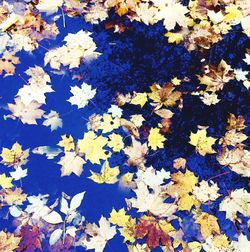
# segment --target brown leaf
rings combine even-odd
[[[240,115],[237,117],[233,114],[230,113],[227,120],[228,125],[227,125],[226,129],[229,130],[236,129],[234,130],[240,131],[246,128],[245,124],[243,123],[245,123],[245,119],[244,117]]]
[[[176,105],[177,101],[181,98],[182,94],[181,92],[177,91],[175,91],[175,87],[171,84],[173,83],[167,83],[162,86],[164,87],[162,87],[156,83],[154,83],[150,88],[152,92],[148,94],[149,98],[153,100],[155,108],[155,110],[159,109],[160,108],[164,105],[167,106],[171,106],[171,107]]]
[[[132,139],[132,145],[127,147],[124,149],[124,153],[129,157],[127,161],[127,164],[130,165],[139,167],[139,168],[144,170],[145,168],[144,164],[146,163],[145,157],[148,152],[148,148],[146,143],[142,144],[138,141],[137,142],[133,136]]]
[[[181,157],[176,159],[173,161],[173,167],[176,169],[180,169],[180,168],[184,169],[186,166],[186,159],[185,159]]]
[[[7,73],[5,74],[13,75],[15,72],[15,65],[20,63],[19,58],[9,53],[5,53],[0,60],[0,74],[2,74],[4,70]]]
[[[168,232],[173,230],[173,228],[171,224],[164,220],[157,220],[153,217],[144,215],[139,219],[139,223],[136,225],[135,230],[135,234],[136,238],[142,238],[147,237],[146,242],[149,248],[151,249],[155,248],[160,245],[169,247],[171,246],[171,242],[170,237],[168,234]]]

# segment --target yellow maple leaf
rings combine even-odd
[[[5,148],[4,147],[0,156],[2,157],[2,161],[0,161],[6,165],[16,167],[26,163],[27,162],[27,158],[29,154],[29,150],[27,150],[23,151],[21,145],[17,143],[15,143],[12,147],[11,149]]]
[[[142,109],[143,105],[144,106],[148,99],[147,97],[147,93],[137,93],[135,92],[130,103],[134,105],[140,105]]]
[[[188,194],[186,194],[182,196],[179,200],[177,204],[178,205],[178,209],[182,211],[183,210],[185,210],[190,211],[193,205],[198,206],[200,205],[199,201],[192,195],[192,196]]]
[[[74,150],[75,148],[74,140],[72,136],[71,135],[67,136],[68,135],[64,135],[63,134],[62,139],[57,145],[61,147],[63,147],[65,152],[68,151]]]
[[[8,177],[7,178],[5,174],[1,174],[0,177],[0,186],[2,186],[2,188],[7,189],[12,187],[14,185],[11,183],[13,179],[14,178]]]
[[[104,114],[102,117],[102,121],[99,127],[102,131],[102,133],[107,133],[113,131],[115,129],[119,128],[120,126],[120,119],[117,117],[114,118],[110,115],[112,114]]]
[[[192,131],[190,135],[190,139],[189,143],[197,148],[196,149],[196,150],[200,155],[204,156],[207,154],[211,154],[216,152],[212,149],[212,146],[215,142],[218,139],[211,137],[207,137],[207,133],[206,129],[200,129],[202,130],[198,130],[197,133],[192,133]]]
[[[141,114],[138,114],[130,116],[131,119],[130,120],[135,126],[139,128],[140,127],[142,126],[143,121],[145,121],[145,120]]]
[[[102,136],[98,136],[92,131],[88,131],[90,132],[85,133],[83,139],[78,140],[78,148],[80,153],[84,153],[85,155],[86,160],[89,160],[91,163],[100,164],[100,159],[105,160],[111,155],[105,153],[106,151],[102,148],[108,143],[108,139]]]
[[[109,135],[109,141],[107,145],[111,148],[112,148],[113,152],[120,152],[124,147],[123,139],[119,134],[111,133],[113,134]]]
[[[3,252],[15,252],[18,247],[19,242],[20,244],[21,238],[22,237],[15,237],[14,234],[8,233],[3,232],[5,231],[1,231],[0,234],[0,251]]]
[[[214,216],[204,212],[197,217],[196,222],[196,223],[200,224],[200,231],[204,239],[208,238],[211,235],[216,234],[220,234],[220,228],[217,221],[217,217]]]
[[[120,227],[126,226],[129,221],[130,217],[128,214],[127,216],[124,208],[122,208],[117,211],[113,208],[111,213],[110,214],[110,218],[108,219],[110,223],[115,225],[122,226]]]
[[[111,213],[110,214],[109,222],[122,228],[119,229],[119,230],[121,234],[124,238],[124,242],[128,241],[133,242],[134,242],[135,238],[134,237],[134,227],[136,223],[136,220],[132,218],[128,214],[127,216],[124,208],[122,208],[118,211],[117,211],[113,208]]]
[[[121,176],[119,183],[120,186],[123,187],[129,187],[131,188],[134,184],[134,182],[132,181],[134,173],[127,172],[126,174],[125,172],[125,174]]]
[[[127,225],[120,228],[119,229],[119,230],[121,234],[124,238],[124,242],[128,241],[132,243],[135,241],[134,232],[134,228],[136,224],[136,220],[133,218],[131,218],[129,222],[128,221]]]
[[[95,182],[100,184],[102,183],[113,184],[117,182],[118,181],[117,176],[119,175],[120,171],[118,166],[114,167],[115,168],[110,168],[108,161],[105,161],[101,169],[101,173],[97,173],[90,170],[91,174],[92,174],[89,178],[93,180]]]
[[[168,38],[168,42],[170,43],[174,43],[179,44],[182,40],[183,42],[184,36],[182,33],[179,33],[167,32],[164,36]]]
[[[164,147],[163,142],[167,139],[161,134],[160,133],[160,129],[158,128],[151,128],[149,133],[148,140],[148,146],[152,148],[154,150],[156,150],[158,148],[162,148]]]
[[[176,183],[172,184],[169,184],[169,185],[166,192],[174,198],[179,197],[181,197],[191,192],[196,184],[198,183],[198,179],[194,174],[194,173],[188,170],[184,173],[180,171],[171,175],[172,180]],[[177,196],[176,194],[177,192]]]

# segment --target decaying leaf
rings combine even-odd
[[[118,166],[111,168],[110,167],[108,161],[105,161],[103,165],[100,173],[93,172],[91,169],[90,173],[91,171],[91,175],[89,178],[95,182],[100,184],[102,183],[113,184],[117,182],[118,181],[117,177],[119,174],[120,173],[119,168]]]

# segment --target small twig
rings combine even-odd
[[[62,7],[60,7],[62,13],[63,23],[63,27],[66,28],[66,23],[64,11]]]
[[[214,176],[206,180],[208,181],[221,176],[225,175],[230,173],[230,171],[229,171],[222,173]]]
[[[49,52],[50,50],[39,43],[37,42],[39,46]]]
[[[20,186],[23,187],[22,180],[20,177]]]
[[[19,77],[27,84],[29,84],[28,81],[27,81],[23,78],[21,74],[18,74]]]

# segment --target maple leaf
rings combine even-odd
[[[141,114],[138,114],[130,116],[131,119],[129,120],[138,128],[142,126],[142,124],[145,120]]]
[[[0,251],[3,252],[13,252],[17,249],[21,239],[20,237],[16,237],[14,234],[3,232],[5,231],[0,231]]]
[[[239,148],[245,146],[241,143],[248,139],[248,137],[246,135],[241,132],[235,132],[237,131],[233,129],[226,132],[225,136],[220,139],[219,144],[222,144],[223,148],[225,146],[231,146]]]
[[[11,149],[5,148],[2,149],[2,153],[0,155],[2,158],[1,164],[2,163],[3,163],[8,166],[12,166],[16,168],[17,168],[22,165],[26,164],[28,160],[27,159],[29,155],[29,149],[28,149],[24,151],[23,152],[22,147],[20,144],[16,143],[12,146],[12,148]]]
[[[127,146],[124,150],[124,153],[129,157],[127,161],[127,163],[128,165],[137,166],[142,169],[144,169],[144,165],[146,162],[145,156],[148,152],[148,148],[146,143],[142,144],[138,141],[137,142],[133,136],[132,139],[132,144],[131,146]]]
[[[44,91],[48,92],[52,92],[53,91],[49,85],[46,84],[51,82],[50,76],[46,73],[42,67],[36,66],[35,67],[31,67],[26,70],[25,72],[29,77],[30,75],[29,81],[28,79],[29,84],[35,86],[39,87]]]
[[[55,111],[51,110],[49,114],[47,115],[42,116],[46,119],[43,123],[44,126],[50,126],[51,131],[53,131],[59,128],[60,127],[61,129],[63,125],[62,120],[59,116],[59,114]]]
[[[163,23],[165,27],[167,30],[171,30],[174,29],[176,24],[177,24],[183,27],[187,27],[188,18],[185,16],[189,11],[186,6],[184,6],[180,3],[170,2],[169,4],[164,6],[160,8],[159,12],[155,15],[155,18],[158,20],[164,20]]]
[[[137,198],[135,198],[127,199],[127,204],[131,204],[132,206],[133,207],[138,209],[138,212],[145,212],[149,211],[153,214],[157,216],[167,216],[170,218],[177,208],[175,204],[164,203],[164,202],[167,197],[163,195],[163,194],[160,187],[154,188],[154,192],[150,193],[146,184],[142,182],[138,182],[140,183],[137,183],[137,188],[133,190],[136,194]]]
[[[250,203],[249,199],[250,195],[247,191],[242,188],[241,189],[237,189],[231,192],[229,196],[225,197],[221,203],[220,204],[219,210],[221,211],[225,211],[226,213],[226,218],[229,219],[234,222],[236,220],[237,216],[237,211],[245,216],[249,216],[250,214]]]
[[[41,104],[46,104],[46,100],[45,93],[55,92],[54,91],[50,85],[44,84],[41,82],[39,83],[25,85],[20,89],[19,90],[16,96],[20,97],[21,101],[27,106],[33,101],[35,101]]]
[[[202,246],[203,249],[208,252],[221,251],[232,251],[232,248],[229,243],[228,238],[226,235],[215,235],[213,236],[209,236],[206,240],[206,241]]]
[[[151,251],[150,248],[148,248],[147,244],[139,244],[133,245],[127,244],[128,252],[149,252]]]
[[[14,172],[10,172],[11,177],[15,180],[21,180],[19,179],[23,178],[27,176],[27,169],[23,169],[19,166]]]
[[[116,228],[114,227],[110,227],[110,223],[107,220],[107,219],[102,216],[99,221],[99,227],[96,227],[95,230],[95,235],[91,233],[90,234],[91,237],[88,239],[84,239],[82,242],[82,243],[87,250],[91,249],[95,249],[95,252],[102,252],[104,249],[108,240],[112,239],[115,236],[116,232]],[[87,229],[86,232],[88,233]]]
[[[182,211],[186,210],[189,211],[190,211],[193,206],[197,206],[196,207],[200,205],[200,203],[196,198],[194,195],[184,194],[186,195],[182,195],[178,201],[177,206],[178,204],[178,209]]]
[[[107,137],[109,137],[109,141],[107,145],[108,147],[112,148],[113,152],[119,152],[124,148],[123,137],[118,134],[112,133],[112,134]]]
[[[65,66],[69,65],[70,70],[71,69],[79,66],[82,58],[86,59],[86,60],[99,57],[100,53],[95,52],[96,45],[92,38],[90,37],[91,33],[82,30],[74,34],[69,33],[63,40],[66,41],[66,45],[63,46],[50,51],[45,54],[44,62],[46,66],[50,62],[50,66],[54,69],[60,70],[61,64]]]
[[[128,94],[130,93],[123,95],[125,94],[119,93],[118,93],[115,99],[117,105],[120,106],[124,106],[125,104],[130,102],[131,100],[131,94]]]
[[[102,133],[107,133],[113,131],[115,129],[119,128],[121,124],[120,123],[120,119],[117,117],[113,118],[110,114],[104,114],[102,117],[101,122],[99,128],[100,129],[102,130]]]
[[[171,247],[171,242],[169,234],[170,231],[174,230],[174,229],[171,224],[170,224],[165,220],[156,220],[154,217],[150,216],[142,215],[144,216],[140,217],[139,222],[136,226],[135,229],[135,234],[136,238],[142,238],[147,237],[146,242],[149,248],[153,249],[160,245],[164,246]]]
[[[68,176],[72,174],[70,173],[73,173],[78,176],[80,176],[83,171],[82,165],[86,163],[83,159],[74,152],[65,152],[65,155],[60,159],[61,160],[57,163],[61,165],[61,176]]]
[[[84,108],[87,104],[88,106],[89,100],[90,100],[94,97],[96,93],[96,89],[91,89],[92,87],[86,83],[83,83],[80,88],[78,86],[74,86],[70,88],[72,89],[69,91],[73,94],[68,101],[73,105],[77,105],[78,108]]]
[[[149,98],[153,100],[154,103],[152,104],[155,106],[155,110],[156,110],[162,107],[163,105],[168,106],[175,106],[177,102],[181,97],[182,96],[181,92],[177,91],[173,91],[175,90],[175,88],[171,83],[167,83],[162,86],[164,87],[162,87],[156,83],[150,87],[150,88],[152,92],[148,94]]]
[[[234,79],[234,76],[233,71],[230,65],[229,65],[223,60],[222,59],[218,66],[211,65],[205,66],[205,74],[201,75],[198,75],[198,78],[201,84],[203,84],[207,86],[207,89],[205,90],[212,91],[217,91],[223,88],[224,84],[228,82],[233,79]]]
[[[180,44],[181,40],[182,42],[184,38],[184,35],[181,33],[179,33],[167,32],[164,36],[168,38],[168,43],[173,43]]]
[[[79,151],[80,153],[84,153],[85,155],[86,160],[89,160],[91,163],[100,164],[100,160],[106,160],[109,156],[110,155],[105,153],[106,151],[102,148],[108,143],[108,139],[102,136],[98,136],[92,131],[88,131],[90,132],[85,133],[83,139],[79,140],[78,141],[78,145]]]
[[[27,199],[30,204],[26,207],[25,212],[26,212],[32,215],[32,219],[37,221],[41,219],[40,218],[45,216],[48,215],[51,210],[46,204],[48,200],[48,198],[47,200],[48,195],[42,195],[40,194],[36,196],[31,196],[27,197]]]
[[[5,176],[7,175],[5,174],[1,174],[0,177],[0,186],[5,189],[11,188],[13,185],[11,182],[12,182],[13,178]]]
[[[61,7],[64,1],[62,0],[56,0],[52,1],[48,0],[39,0],[39,2],[36,6],[37,9],[42,12],[46,12],[47,15],[52,14],[55,12],[57,12],[58,8]]]
[[[96,113],[92,114],[89,118],[89,120],[87,126],[88,130],[93,130],[94,132],[98,131],[100,126],[101,126],[102,121],[100,120],[102,120],[102,116],[98,114],[94,114]]]
[[[197,148],[196,149],[196,150],[200,155],[204,156],[207,154],[211,154],[216,152],[212,149],[212,145],[215,143],[216,139],[212,137],[207,137],[207,133],[206,129],[200,129],[202,130],[198,130],[197,133],[192,133],[192,131],[190,135],[190,139],[189,143]]]
[[[15,118],[20,118],[21,122],[25,124],[37,124],[36,120],[43,117],[44,111],[40,109],[41,104],[40,104],[35,101],[33,101],[28,105],[27,106],[22,102],[20,97],[16,97],[18,98],[15,98],[15,103],[13,104],[8,104],[9,109],[12,113],[11,117],[12,116]]]
[[[42,250],[40,236],[40,231],[38,226],[36,225],[30,226],[32,225],[26,225],[21,227],[20,236],[21,234],[21,240],[19,246],[17,250],[19,252],[25,251],[27,250],[31,252],[35,252],[38,249]]]
[[[199,184],[198,186],[194,186],[193,191],[193,193],[199,201],[204,202],[202,203],[209,201],[213,201],[217,199],[220,195],[218,192],[219,191],[219,187],[218,187],[217,183],[212,183],[212,181],[210,185],[208,181],[202,180]]]
[[[5,53],[0,59],[0,75],[5,71],[7,75],[13,75],[15,72],[15,65],[20,63],[19,60],[19,58],[9,53]]]
[[[181,157],[176,159],[173,161],[173,167],[176,169],[180,169],[180,168],[184,169],[186,166],[186,159],[185,159]]]
[[[62,139],[57,145],[64,148],[64,151],[67,152],[75,149],[75,145],[73,137],[71,135],[67,136],[68,135],[64,135],[63,134]]]
[[[217,221],[217,217],[214,216],[204,212],[203,212],[197,217],[196,222],[196,223],[200,224],[200,231],[204,239],[208,238],[211,235],[216,234],[220,234],[220,228]]]
[[[250,244],[250,243],[246,235],[244,235],[241,233],[238,237],[238,241],[232,241],[231,243],[234,249],[234,251],[245,252],[246,250],[244,249],[249,248]]]
[[[140,105],[142,109],[143,105],[144,106],[148,99],[147,97],[147,93],[138,93],[134,92],[133,96],[130,102],[132,104],[136,105]]]
[[[234,130],[240,131],[246,128],[245,123],[245,118],[241,115],[240,114],[237,118],[234,114],[230,113],[229,114],[229,115],[227,119],[227,124],[228,124],[226,128],[228,130],[229,130],[236,129]]]
[[[21,188],[15,188],[15,190],[7,189],[6,189],[4,193],[4,197],[3,201],[7,203],[9,205],[22,205],[22,204],[26,199],[27,195],[23,193]]]
[[[119,184],[120,187],[123,188],[134,188],[135,186],[135,184],[133,180],[132,182],[133,178],[133,173],[128,172],[126,173],[120,177]]]
[[[156,170],[152,167],[148,167],[145,171],[143,170],[138,170],[136,174],[137,176],[137,177],[136,181],[139,182],[139,181],[143,182],[151,188],[154,189],[163,184],[165,179],[169,179],[170,177],[170,172],[167,172],[163,169],[162,169],[158,171]]]
[[[250,159],[250,151],[245,150],[239,147],[234,149],[230,150],[226,147],[224,148],[223,148],[221,153],[218,153],[217,157],[216,157],[218,162],[222,165],[225,166],[229,166],[230,169],[239,174],[245,177],[249,177],[250,175],[250,169],[249,165]]]
[[[118,181],[117,176],[119,175],[120,171],[118,166],[111,168],[110,167],[108,161],[105,161],[103,165],[100,173],[92,172],[94,171],[90,170],[91,174],[91,175],[89,178],[93,180],[95,182],[99,184],[105,183],[109,184],[113,184],[117,182]]]
[[[187,169],[185,173],[184,173],[180,171],[171,175],[172,181],[175,183],[173,184],[168,184],[167,191],[168,194],[175,198],[179,196],[181,197],[191,192],[192,192],[194,186],[198,183],[198,179],[194,174],[194,173],[188,170]],[[176,194],[177,192],[177,196]]]
[[[157,150],[157,148],[162,148],[164,147],[163,142],[167,139],[161,134],[160,133],[160,129],[156,128],[151,128],[149,133],[148,140],[148,146],[152,148],[153,150]]]
[[[211,94],[207,92],[205,92],[200,98],[204,104],[208,105],[209,106],[217,104],[220,100],[218,99],[218,95],[215,93],[211,93]]]
[[[120,226],[123,227],[121,226],[126,226],[129,221],[131,217],[128,214],[127,216],[124,208],[122,208],[117,211],[113,208],[111,213],[110,214],[110,218],[108,219],[111,224]]]
[[[121,234],[124,238],[124,242],[128,241],[130,242],[134,242],[135,239],[134,234],[134,229],[136,222],[131,216],[127,215],[126,214],[124,208],[122,208],[118,211],[117,211],[114,209],[112,209],[112,211],[110,214],[110,218],[108,219],[111,224],[117,225],[120,227],[119,230]]]
[[[112,106],[108,109],[108,113],[111,113],[113,118],[117,118],[115,117],[121,118],[122,114],[122,112],[123,110],[116,105],[110,105]]]

